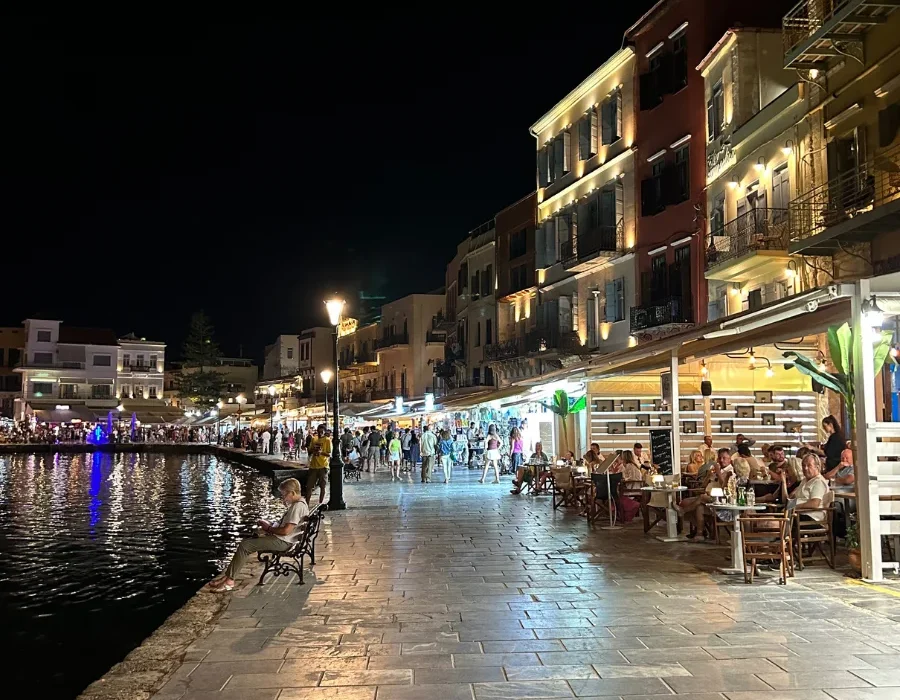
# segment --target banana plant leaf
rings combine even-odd
[[[892,346],[893,335],[892,331],[883,330],[881,333],[881,339],[874,349],[874,354],[873,358],[874,370],[875,376],[880,372],[889,356],[890,350]]]
[[[794,351],[791,351],[782,353],[785,358],[790,359],[796,369],[802,373],[810,377],[820,384],[838,393],[845,394],[845,386],[832,374],[822,370],[809,358]]]
[[[850,358],[852,350],[852,333],[849,324],[845,323],[839,327],[830,327],[827,331],[827,340],[832,362],[835,368],[838,373],[847,373],[850,368]]]

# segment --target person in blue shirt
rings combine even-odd
[[[442,468],[444,473],[444,484],[449,483],[452,469],[452,461],[453,443],[449,431],[443,430],[440,434],[440,440],[438,446],[438,451]]]

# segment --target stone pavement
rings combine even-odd
[[[711,573],[727,559],[729,549],[701,543],[664,544],[645,534],[637,522],[613,532],[590,527],[574,513],[552,511],[549,497],[510,496],[508,477],[501,486],[476,484],[476,473],[457,469],[452,484],[391,483],[383,472],[346,487],[349,510],[327,516],[317,546],[319,561],[304,586],[283,578],[258,588],[249,577],[234,593],[212,632],[192,645],[174,675],[154,697],[158,700],[325,700],[497,700],[519,698],[663,698],[675,695],[693,700],[855,700],[859,698],[900,699],[900,594],[853,584],[842,574],[816,563],[781,587],[769,576],[754,584]]]

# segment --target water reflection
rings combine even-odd
[[[39,456],[30,455],[0,456],[0,620],[0,647],[16,688],[41,678],[41,698],[72,698],[144,639],[223,565],[250,524],[273,509],[268,480],[254,472],[210,456],[98,454]]]

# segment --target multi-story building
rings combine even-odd
[[[707,110],[706,159],[707,204],[704,270],[709,292],[707,317],[710,321],[771,303],[817,284],[815,273],[798,258],[792,261],[788,255],[789,201],[796,195],[799,145],[809,140],[809,130],[803,118],[809,107],[809,86],[798,79],[796,72],[783,68],[780,30],[733,28],[728,30],[698,66],[704,79]]]
[[[443,314],[444,294],[413,294],[383,305],[377,344],[379,379],[378,389],[373,393],[373,398],[392,398],[399,395],[408,398],[419,397],[434,390],[434,365],[444,360],[446,336],[436,328],[435,319]]]
[[[739,22],[755,26],[777,26],[778,16],[789,3],[781,0],[765,3],[723,3],[716,0],[661,0],[625,32],[626,43],[632,46],[636,56],[636,84],[638,88],[636,135],[640,145],[635,164],[640,193],[636,248],[640,302],[631,310],[630,324],[632,333],[645,340],[707,319],[707,298],[705,271],[706,155],[705,85],[696,67],[729,27]]]
[[[636,150],[634,116],[634,51],[627,46],[614,54],[532,126],[538,149],[538,192],[536,242],[537,293],[537,328],[525,337],[527,351],[545,350],[578,355],[594,351],[607,352],[626,347],[629,341],[628,315],[635,295],[634,269],[635,221],[634,154]]]
[[[445,299],[446,313],[440,318],[436,318],[431,333],[436,340],[442,338],[442,331],[447,331],[447,346],[444,360],[436,369],[436,376],[443,383],[444,393],[455,390],[466,390],[473,387],[494,387],[493,369],[485,359],[485,348],[496,343],[496,316],[495,223],[492,219],[472,231],[458,246],[456,255],[448,266]]]
[[[297,375],[300,367],[300,343],[298,335],[280,335],[273,344],[266,346],[263,373],[263,378],[267,380]]]
[[[162,400],[164,392],[165,343],[152,341],[130,334],[118,339],[116,396],[122,400]]]
[[[8,328],[0,328],[0,416],[8,418],[15,417],[16,400],[22,398],[22,378],[20,374],[15,372],[15,368],[20,362],[25,346],[25,332],[23,327],[10,327]]]
[[[381,331],[377,322],[359,326],[357,319],[345,318],[342,322],[339,335],[339,361],[342,402],[369,402],[379,386],[378,359],[377,346]]]
[[[68,406],[66,419],[95,420],[97,411],[109,410],[117,406],[116,388],[119,347],[115,332],[108,329],[70,327],[57,320],[41,319],[27,319],[24,324],[25,340],[24,356],[16,371],[22,375],[23,395],[18,418],[24,418],[27,412],[32,411],[40,417],[49,418],[56,406]]]
[[[900,52],[897,45],[900,17],[895,2],[801,0],[783,18],[784,67],[798,73],[810,90],[810,108],[801,126],[809,135],[807,139],[798,141],[798,182],[789,212],[789,252],[826,259],[825,267],[837,279],[900,271],[900,177],[900,140]]]
[[[216,364],[209,369],[222,375],[223,381],[223,401],[227,403],[234,403],[236,398],[242,395],[251,406],[254,401],[255,386],[259,380],[259,368],[251,359],[222,357],[216,360]],[[177,362],[171,364],[164,374],[164,397],[167,402],[187,408],[181,404],[176,385],[177,374],[181,371],[186,372],[197,371],[192,368],[181,368]]]
[[[497,339],[484,350],[491,364],[497,382],[504,385],[516,378],[533,375],[536,365],[522,355],[519,338],[529,331],[530,313],[537,292],[535,260],[535,239],[537,200],[537,193],[533,192],[499,212],[495,217],[496,244],[495,249],[495,264],[497,272],[496,308],[497,322]],[[450,298],[449,287],[453,280],[448,275],[448,301]]]

